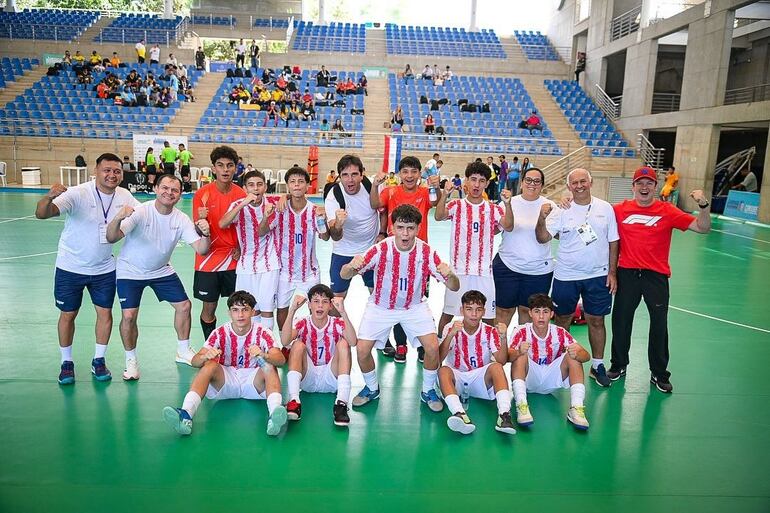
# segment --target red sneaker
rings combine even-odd
[[[400,345],[396,347],[396,352],[394,357],[394,361],[397,363],[405,363],[406,361],[407,347],[406,345]]]
[[[295,400],[292,400],[287,403],[286,407],[288,419],[291,420],[296,421],[300,420],[301,416],[301,404]]]

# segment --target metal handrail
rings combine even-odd
[[[610,37],[611,41],[614,41],[639,30],[639,24],[642,6],[640,5],[612,19],[610,26]]]
[[[609,120],[614,121],[619,117],[621,113],[620,104],[615,102],[601,87],[599,84],[595,84],[593,97],[596,104]]]
[[[653,114],[678,111],[680,107],[681,94],[677,93],[664,93],[654,92],[653,94],[651,112]]]
[[[185,19],[178,27],[171,29],[147,29],[128,27],[105,27],[101,28],[98,35],[93,39],[100,44],[109,44],[115,42],[111,40],[105,40],[104,33],[114,33],[120,30],[121,38],[121,44],[131,43],[135,43],[137,40],[135,36],[125,37],[128,30],[130,35],[137,31],[141,31],[143,34],[142,38],[146,41],[150,41],[147,35],[160,34],[165,38],[165,46],[168,47],[173,43],[175,44],[182,41],[185,37],[188,26]]]
[[[760,101],[766,101],[770,100],[770,83],[726,90],[724,103],[725,105],[743,103],[750,103]]]
[[[638,153],[644,164],[658,170],[662,168],[663,164],[663,154],[666,150],[663,148],[657,148],[651,143],[647,137],[640,133],[638,135]]]
[[[756,153],[756,147],[752,146],[727,157],[716,165],[714,174],[715,180],[715,188],[719,187],[715,195],[723,195],[727,193],[734,178],[745,168],[751,169],[751,163]],[[726,176],[719,177],[722,172]]]
[[[85,27],[78,25],[46,24],[34,24],[26,23],[20,26],[24,29],[32,28],[32,41],[68,41],[79,38],[91,25]],[[7,22],[0,22],[0,27],[7,27],[9,34],[8,38],[1,38],[13,40],[16,39],[30,40],[30,38],[24,37],[14,37],[14,31],[19,29],[19,24]],[[54,39],[36,37],[36,32],[46,28],[54,28]],[[69,38],[59,38],[59,30],[69,28],[75,29],[75,33]]]
[[[591,155],[591,149],[586,146],[582,146],[542,168],[546,180],[546,184],[553,188],[564,184],[567,176],[571,170],[579,167],[588,169]]]

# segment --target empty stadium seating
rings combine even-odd
[[[149,44],[170,44],[182,38],[184,29],[187,19],[180,16],[170,19],[165,19],[149,14],[122,14],[112,21],[108,27],[104,28],[94,40],[100,42],[134,43],[143,39]]]
[[[45,76],[0,110],[0,135],[13,134],[31,136],[105,138],[131,139],[133,133],[162,132],[170,122],[181,104],[177,102],[165,109],[154,107],[128,107],[114,106],[112,100],[99,99],[91,88],[78,85],[73,70],[61,71],[60,76]],[[122,78],[132,69],[136,69],[143,77],[150,69],[157,77],[163,74],[163,65],[135,64],[128,68],[120,68],[112,71]],[[193,87],[202,73],[190,65],[188,75]],[[94,85],[103,77],[104,73],[94,73]]]
[[[0,38],[70,41],[78,36],[100,18],[99,11],[81,11],[54,9],[26,9],[22,12],[0,12]]]
[[[519,79],[496,77],[456,76],[441,86],[435,86],[431,80],[415,80],[405,84],[403,79],[397,79],[394,74],[389,74],[389,85],[392,111],[400,104],[405,114],[405,121],[412,131],[404,134],[403,149],[423,150],[434,148],[444,151],[467,152],[520,153],[551,155],[561,155],[561,151],[547,125],[547,120],[542,120],[543,132],[531,136],[529,130],[518,128],[519,122],[527,118],[536,107]],[[440,141],[436,135],[429,140],[423,135],[423,120],[428,113],[433,115],[437,127],[442,125],[446,132],[446,141]],[[490,104],[490,113],[462,112],[457,104],[459,99],[467,99],[469,103],[480,105],[486,102]],[[444,98],[448,99],[448,104],[439,106],[439,110],[431,110],[431,104],[422,104],[418,101],[423,94],[428,100]]]
[[[315,25],[311,22],[299,22],[293,44],[292,49],[301,51],[322,52],[366,53],[366,33],[364,25],[345,23],[337,23],[333,22],[328,25]]]
[[[556,61],[560,60],[560,56],[551,44],[549,39],[538,31],[514,31],[514,34],[526,57],[530,60],[539,60]]]
[[[306,146],[313,145],[353,148],[362,148],[363,142],[361,135],[364,126],[363,115],[352,115],[350,109],[364,109],[364,95],[347,95],[343,97],[346,103],[346,107],[316,107],[316,120],[311,122],[301,121],[290,121],[288,129],[281,120],[276,127],[272,121],[263,128],[266,115],[263,111],[241,110],[238,105],[228,103],[227,95],[236,84],[242,83],[251,90],[251,78],[229,78],[225,77],[203,115],[195,132],[190,138],[191,142],[203,142]],[[352,133],[352,137],[320,139],[319,125],[324,117],[331,124],[339,118],[348,133]],[[297,84],[300,93],[307,89],[313,94],[330,90],[324,87],[320,88],[316,86],[315,71],[304,70]],[[337,74],[339,81],[350,77],[356,80],[361,73],[329,71],[333,77]],[[262,70],[254,70],[254,76],[261,76]]]
[[[16,58],[3,57],[0,61],[0,87],[5,87],[7,82],[14,82],[17,77],[23,75],[24,71],[32,70],[35,65],[36,67],[39,63],[38,59]]]
[[[199,15],[193,15],[191,21],[191,25],[204,25],[219,26],[234,27],[237,25],[237,21],[235,17],[229,16],[200,15]]]
[[[592,156],[611,157],[633,157],[635,152],[615,129],[581,87],[575,81],[561,80],[545,80],[545,85],[560,107],[569,122],[578,134],[582,142],[587,146],[592,147]]]
[[[388,54],[425,55],[459,57],[499,58],[503,59],[507,57],[494,30],[483,29],[479,32],[467,32],[463,29],[456,28],[399,26],[394,24],[386,24],[386,46]]]
[[[284,18],[258,18],[254,20],[253,27],[259,27],[277,29],[287,29],[289,25],[288,19]],[[294,27],[297,27],[299,22],[296,19],[294,22]]]

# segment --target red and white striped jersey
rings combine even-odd
[[[528,355],[531,360],[541,365],[549,365],[555,360],[565,353],[567,346],[575,342],[574,338],[564,329],[553,324],[549,324],[549,330],[547,336],[543,339],[539,338],[535,333],[531,323],[527,323],[516,328],[513,334],[510,346],[516,350],[523,341],[528,340],[531,345],[528,351]]]
[[[443,283],[447,280],[438,272],[437,267],[441,262],[437,253],[421,240],[416,238],[414,245],[410,251],[402,252],[397,249],[394,237],[389,237],[369,249],[364,255],[364,264],[359,272],[363,273],[370,270],[374,270],[375,278],[374,289],[369,299],[379,306],[392,310],[403,310],[424,300],[424,292],[428,283],[429,276],[433,276],[436,280]]]
[[[469,334],[463,329],[456,334],[452,340],[450,349],[443,363],[462,372],[480,368],[494,361],[493,353],[501,349],[501,342],[498,330],[494,327],[482,322],[475,333]],[[453,323],[449,322],[445,327],[442,339],[446,336],[451,329]]]
[[[219,349],[221,353],[218,361],[221,365],[240,368],[257,368],[256,360],[249,355],[248,348],[257,344],[265,354],[270,348],[274,347],[274,341],[272,333],[257,323],[253,323],[250,331],[244,336],[239,336],[233,331],[231,322],[227,322],[213,331],[206,341],[206,346]]]
[[[317,328],[313,323],[310,316],[295,320],[294,327],[297,332],[297,338],[305,344],[307,353],[315,366],[322,366],[328,364],[331,360],[334,354],[337,342],[343,337],[343,332],[345,328],[345,321],[338,317],[329,316],[326,324],[321,328]]]
[[[268,203],[277,204],[277,198],[265,198],[258,206],[248,205],[239,212],[233,222],[237,233],[238,242],[240,246],[241,255],[237,265],[236,272],[246,274],[256,274],[280,269],[280,261],[278,257],[278,247],[280,242],[274,235],[273,229],[277,223],[277,215],[270,223],[271,230],[265,236],[259,237],[259,224],[263,218],[265,209]],[[228,211],[238,206],[240,200],[232,203]]]
[[[319,274],[319,267],[315,250],[317,230],[315,209],[312,203],[308,201],[307,205],[300,212],[296,212],[289,206],[277,215],[277,225],[272,234],[278,242],[281,267],[281,278],[288,281],[305,281],[312,279],[317,281]]]
[[[447,205],[447,214],[452,223],[450,243],[450,263],[458,274],[481,276],[491,276],[494,239],[495,231],[504,216],[503,207],[484,200],[478,206],[464,199],[450,201]]]

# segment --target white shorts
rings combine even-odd
[[[222,366],[225,378],[225,382],[221,389],[217,390],[210,384],[206,393],[206,398],[213,400],[239,399],[262,400],[266,398],[265,391],[259,394],[253,383],[259,368],[237,368],[229,366]]]
[[[569,378],[562,378],[562,371],[560,367],[565,355],[563,354],[555,360],[549,365],[540,365],[530,359],[528,363],[528,371],[526,379],[527,392],[542,394],[549,394],[561,388],[570,388]]]
[[[275,311],[279,273],[278,269],[264,273],[248,274],[236,273],[236,290],[244,290],[252,294],[255,298],[257,303],[255,309],[262,312],[271,312]]]
[[[300,386],[302,391],[313,393],[333,393],[337,391],[338,387],[337,377],[333,373],[330,364],[319,366],[315,366],[309,356],[306,355],[307,366],[305,375],[302,379]]]
[[[491,363],[482,367],[468,371],[461,371],[449,366],[453,373],[455,381],[455,386],[458,396],[462,394],[463,383],[467,383],[469,388],[469,394],[471,397],[488,400],[494,400],[496,397],[494,387],[487,388],[485,382],[485,377],[487,370]]]
[[[303,295],[307,297],[309,290],[314,286],[320,283],[320,279],[319,276],[314,276],[305,281],[289,281],[279,276],[277,291],[277,308],[289,308],[293,295]]]
[[[407,310],[391,310],[378,306],[371,301],[366,305],[358,331],[358,337],[362,340],[371,340],[376,342],[375,347],[380,349],[384,347],[393,326],[400,323],[408,339],[413,347],[422,346],[417,337],[436,333],[436,325],[427,302],[421,302]]]
[[[460,287],[457,292],[449,290],[448,286],[445,290],[443,313],[458,316],[462,316],[462,309],[461,298],[464,293],[470,290],[476,290],[481,292],[487,298],[484,317],[486,319],[494,319],[496,314],[495,297],[495,286],[493,276],[458,275],[460,283]]]

